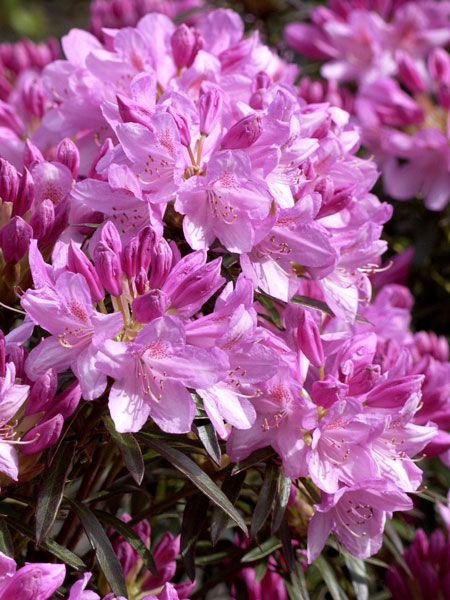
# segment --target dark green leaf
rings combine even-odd
[[[71,498],[66,498],[72,505],[80,519],[92,547],[96,552],[97,559],[106,579],[115,595],[127,597],[127,589],[121,565],[103,528],[94,513],[85,505]]]
[[[296,561],[294,553],[292,541],[287,521],[285,516],[283,515],[279,529],[278,533],[280,538],[283,550],[283,553],[288,571],[292,573],[296,568]]]
[[[176,449],[172,448],[161,440],[153,439],[145,433],[141,433],[137,435],[144,443],[156,451],[178,469],[216,505],[220,507],[242,530],[245,534],[249,533],[242,517],[222,491],[212,480],[196,463]]]
[[[360,558],[355,557],[345,551],[344,556],[345,562],[350,574],[355,595],[357,600],[369,600],[369,583],[367,575],[365,562]]]
[[[209,501],[205,495],[201,494],[196,494],[187,501],[183,515],[180,544],[180,550],[184,566],[187,574],[191,581],[195,581],[195,551],[198,538],[205,522],[205,516],[207,512]]]
[[[272,322],[279,330],[284,330],[282,323],[282,319],[271,296],[268,295],[260,291],[261,292],[255,293],[255,298],[263,307],[266,311],[268,316],[268,320]]]
[[[223,483],[221,488],[224,493],[229,499],[234,506],[240,493],[241,488],[246,476],[246,471],[242,471],[236,475],[228,474]],[[219,539],[223,531],[227,527],[228,521],[228,516],[223,511],[216,507],[213,512],[211,524],[211,540],[214,547]]]
[[[48,534],[55,521],[63,495],[66,481],[72,462],[76,445],[75,441],[65,442],[61,445],[50,466],[43,474],[42,482],[38,490],[35,524],[36,542],[39,544]]]
[[[5,519],[2,517],[0,517],[0,551],[6,555],[10,557],[14,557],[14,548],[10,534]]]
[[[291,480],[285,476],[283,468],[281,469],[278,482],[278,492],[275,503],[273,514],[271,529],[272,534],[277,532],[281,524],[282,519],[284,515],[289,498],[290,494],[291,486]]]
[[[195,426],[194,430],[197,434],[205,449],[207,453],[212,459],[220,468],[221,464],[221,450],[218,441],[216,432],[212,424],[210,422]]]
[[[326,303],[320,300],[300,295],[295,295],[289,300],[293,303],[297,304],[321,311],[322,312],[331,316],[335,316],[333,312]]]
[[[111,527],[125,539],[130,545],[141,557],[146,568],[147,568],[156,576],[158,575],[157,568],[152,555],[150,551],[135,531],[125,522],[109,513],[99,510],[93,511],[100,521]]]
[[[140,447],[132,433],[120,433],[116,431],[114,423],[109,416],[104,416],[103,421],[111,437],[117,446],[124,462],[129,472],[137,484],[139,486],[142,482],[144,474],[144,463]]]
[[[261,581],[265,575],[267,571],[267,561],[263,560],[256,564],[254,568],[254,577],[255,583],[257,583]]]
[[[292,600],[309,600],[309,595],[307,589],[306,581],[302,570],[297,567],[291,573],[291,585],[287,584],[289,595]]]
[[[317,567],[321,574],[329,592],[333,599],[334,600],[348,600],[347,596],[339,584],[338,580],[334,571],[323,555],[320,555],[313,564]]]
[[[67,549],[61,546],[56,542],[49,538],[45,538],[38,546],[49,552],[66,564],[79,571],[83,571],[87,570],[87,567],[83,560],[75,554]],[[25,525],[20,521],[11,517],[8,517],[8,522],[15,530],[20,532],[34,542],[34,533],[31,528]]]
[[[268,459],[275,455],[275,451],[270,447],[267,447],[256,450],[252,453],[244,460],[239,462],[234,465],[231,471],[232,475],[236,475],[240,472],[248,469],[259,463],[264,462]]]
[[[257,547],[252,549],[243,556],[241,560],[242,563],[246,563],[258,561],[267,556],[271,554],[280,548],[281,548],[281,544],[279,540],[276,536],[272,536]]]
[[[279,467],[272,461],[267,463],[263,484],[259,493],[257,503],[253,514],[250,531],[252,539],[263,526],[266,522],[271,511],[277,490],[279,473]]]

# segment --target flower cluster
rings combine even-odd
[[[374,155],[382,171],[385,190],[395,200],[407,200],[416,196],[423,197],[426,207],[436,211],[444,208],[450,199],[449,192],[450,187],[448,121],[450,74],[450,60],[446,49],[450,42],[450,8],[448,2],[431,2],[427,0],[398,2],[350,2],[330,0],[327,7],[321,6],[311,12],[311,24],[293,23],[287,26],[285,33],[286,40],[295,49],[308,57],[324,61],[320,74],[328,81],[325,90],[320,82],[311,83],[307,78],[300,86],[300,94],[304,97],[318,96],[339,105],[351,106],[354,114],[363,131],[363,143]],[[356,92],[350,101],[347,89],[337,90],[337,84],[356,83]]]

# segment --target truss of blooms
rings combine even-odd
[[[306,554],[310,564],[319,556],[331,532],[352,555],[365,559],[380,550],[385,523],[395,511],[408,511],[422,480],[421,459],[435,455],[450,464],[449,407],[450,369],[447,343],[430,332],[410,332],[411,294],[378,268],[387,245],[380,235],[393,209],[370,192],[379,174],[375,162],[358,157],[362,136],[348,113],[303,79],[301,95],[294,84],[298,71],[263,44],[257,31],[245,36],[243,21],[231,10],[220,9],[178,26],[162,12],[131,15],[129,24],[113,20],[99,0],[92,7],[92,32],[73,29],[61,40],[65,58],[19,66],[1,91],[0,228],[1,304],[16,307],[25,320],[0,339],[0,467],[2,488],[35,475],[41,453],[58,442],[66,422],[82,402],[106,402],[117,433],[144,432],[151,422],[166,434],[188,434],[200,409],[225,444],[230,462],[244,461],[255,450],[271,445],[291,482],[306,477],[320,497],[309,520]],[[313,13],[313,25],[292,25],[287,33],[293,46],[315,58],[326,59],[322,74],[331,80],[357,79],[362,86],[350,103],[364,125],[363,141],[374,145],[390,193],[397,198],[424,192],[430,209],[444,206],[449,188],[448,156],[440,150],[448,141],[436,123],[448,108],[446,87],[450,63],[440,50],[448,41],[447,4],[396,2],[382,12],[346,11],[347,2],[335,2]],[[142,565],[136,551],[121,537],[113,544],[134,599],[187,599],[194,585],[171,585],[180,540],[167,533],[153,552],[161,570],[136,577]],[[17,571],[13,560],[4,555],[0,598],[6,598],[32,568],[42,574],[31,598],[48,598],[64,579],[61,565],[28,565]],[[97,593],[85,591],[90,576],[87,572],[73,587],[68,600],[99,599]],[[150,528],[145,520],[134,527],[143,543],[149,546]],[[408,48],[401,32],[419,14]],[[275,571],[264,581],[276,591],[281,584]],[[387,52],[381,40],[398,31]],[[252,590],[251,570],[240,575]],[[396,76],[415,97],[400,89]],[[70,385],[58,389],[58,376]],[[428,160],[439,173],[422,167]],[[329,83],[328,95],[340,92]],[[350,63],[354,52],[362,62]]]

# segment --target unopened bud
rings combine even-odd
[[[50,402],[54,399],[57,386],[57,375],[54,369],[50,368],[35,382],[32,384],[28,400],[27,401],[24,412],[25,416],[33,415],[46,409]]]
[[[27,79],[22,91],[22,99],[26,110],[30,116],[41,118],[44,114],[45,110],[45,95],[41,79],[39,76],[32,79]]]
[[[426,84],[417,67],[414,61],[408,53],[399,49],[395,55],[398,67],[398,75],[402,84],[412,92],[415,93],[423,92],[426,88]]]
[[[198,108],[200,120],[200,133],[208,135],[211,133],[217,124],[221,116],[223,101],[222,92],[215,87],[211,87],[204,93],[200,97],[198,101]]]
[[[33,228],[20,217],[17,216],[8,221],[0,230],[0,246],[3,252],[5,262],[16,261],[16,262],[20,261],[27,251],[33,234]]]
[[[428,67],[431,77],[437,82],[450,84],[450,58],[447,51],[442,48],[438,47],[431,52],[428,59]]]
[[[172,35],[170,40],[175,64],[178,69],[191,66],[198,52],[203,46],[203,40],[198,32],[197,32],[183,23],[177,27]]]
[[[187,120],[184,116],[174,110],[169,106],[168,112],[174,120],[177,128],[180,135],[180,141],[184,146],[189,147],[191,143],[191,137]]]
[[[251,89],[253,93],[259,90],[265,90],[271,85],[272,81],[270,76],[264,71],[259,71],[255,76],[252,81],[252,85]]]
[[[250,147],[260,136],[262,132],[262,119],[260,115],[256,113],[251,113],[232,126],[222,140],[222,147],[229,150],[238,149],[242,149]]]
[[[131,122],[141,124],[150,129],[151,129],[150,120],[152,115],[151,112],[124,96],[118,95],[116,97],[120,116],[123,122],[126,123]]]
[[[0,100],[0,126],[3,126],[15,132],[19,137],[23,135],[24,131],[24,125],[21,119],[18,115],[14,110],[12,106]]]
[[[134,299],[132,304],[133,318],[140,323],[147,323],[158,317],[162,316],[170,305],[170,299],[163,291],[156,289],[152,289]]]
[[[27,441],[31,443],[21,445],[21,453],[28,455],[37,453],[43,451],[53,445],[60,436],[64,422],[64,419],[62,415],[58,414],[51,419],[47,420],[28,431],[23,437],[21,441],[26,442]]]
[[[15,202],[19,187],[19,176],[15,167],[6,160],[0,157],[0,199],[4,202]]]
[[[119,257],[108,245],[101,241],[100,241],[95,248],[94,253],[95,269],[103,286],[108,292],[114,296],[120,296],[122,292],[121,273],[121,267]]]
[[[103,227],[100,234],[100,240],[104,243],[119,256],[122,250],[122,244],[120,235],[116,227],[112,221],[108,221]]]
[[[139,232],[138,236],[137,268],[138,273],[142,269],[147,273],[149,268],[152,256],[152,249],[156,239],[156,234],[150,226],[146,226]]]
[[[149,279],[150,287],[154,289],[163,285],[172,267],[173,259],[173,251],[167,242],[164,238],[160,238],[152,245],[151,260],[151,271]]]
[[[68,167],[72,174],[74,179],[78,178],[77,177],[80,163],[80,157],[78,149],[74,142],[68,138],[64,138],[58,145],[56,151],[56,160],[61,163]]]
[[[53,405],[46,413],[46,417],[48,420],[59,414],[65,419],[71,416],[79,404],[81,397],[81,389],[78,381],[75,381],[59,394],[55,397]]]
[[[250,37],[243,40],[237,44],[233,46],[228,48],[219,54],[219,59],[221,63],[222,70],[224,70],[235,65],[249,55],[252,50],[254,46],[254,37]]]
[[[45,160],[40,150],[28,139],[26,139],[23,155],[24,166],[30,169],[37,163]]]
[[[126,274],[127,278],[131,279],[135,277],[137,273],[137,264],[138,242],[138,237],[134,236],[128,243],[122,251],[121,256],[121,264],[123,272]]]
[[[324,361],[324,352],[319,329],[312,315],[304,309],[298,311],[299,320],[298,320],[297,339],[300,351],[303,353],[314,366],[318,367],[322,365]]]
[[[13,211],[13,216],[23,216],[32,206],[34,198],[34,189],[35,189],[33,177],[26,167],[25,167],[20,181],[19,188],[16,200],[14,204]]]
[[[67,259],[67,264],[70,271],[83,275],[88,285],[91,295],[92,301],[96,303],[104,299],[104,289],[101,283],[98,275],[94,267],[82,250],[71,240],[68,250]]]
[[[101,178],[97,173],[96,169],[99,161],[111,150],[115,147],[111,139],[112,138],[107,138],[99,149],[92,163],[88,173],[88,178],[97,178],[97,179]],[[103,179],[107,179],[104,176]]]
[[[34,211],[30,221],[30,224],[33,229],[33,238],[39,240],[44,240],[50,233],[54,225],[55,219],[55,208],[52,201],[48,199],[44,199]]]

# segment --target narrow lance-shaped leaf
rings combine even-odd
[[[276,464],[271,460],[267,465],[263,484],[259,493],[251,524],[251,537],[254,537],[266,522],[271,510],[277,490],[279,470]]]
[[[241,562],[244,563],[248,563],[258,561],[267,556],[274,553],[277,550],[281,548],[281,544],[279,539],[274,535],[256,547],[249,551],[242,557]]]
[[[8,527],[5,520],[2,516],[0,519],[0,551],[6,555],[12,557],[14,556],[14,548]]]
[[[120,433],[116,431],[113,421],[109,416],[104,416],[103,421],[111,437],[117,446],[119,450],[126,467],[133,478],[138,485],[142,483],[144,472],[144,463],[140,447],[132,433]]]
[[[237,463],[233,466],[231,471],[232,475],[235,475],[250,468],[259,463],[264,462],[271,457],[275,455],[275,451],[270,447],[266,447],[264,448],[258,449],[253,452],[245,459]]]
[[[120,563],[104,530],[94,513],[88,507],[73,499],[67,498],[74,508],[80,519],[92,547],[96,552],[97,559],[106,579],[115,595],[127,597],[127,589],[122,568]]]
[[[157,568],[152,555],[150,551],[136,532],[127,523],[105,511],[95,510],[94,513],[100,521],[111,527],[125,539],[135,551],[139,554],[143,561],[145,567],[149,569],[157,577]]]
[[[291,480],[285,476],[283,468],[279,475],[278,486],[278,493],[276,498],[275,503],[273,514],[271,530],[273,534],[278,531],[288,503],[291,487]]]
[[[38,493],[35,521],[36,542],[39,544],[48,534],[55,521],[62,499],[67,478],[72,462],[76,445],[75,441],[62,443],[50,466],[44,473]]]
[[[50,538],[45,538],[38,546],[52,554],[59,560],[79,571],[83,571],[87,570],[87,567],[83,560],[74,553],[60,545]],[[8,517],[8,522],[15,530],[20,532],[34,542],[34,533],[32,529],[25,525],[20,521],[11,517]]]
[[[347,596],[340,586],[335,573],[331,566],[323,556],[319,556],[313,564],[317,567],[321,574],[329,592],[333,599],[334,600],[348,600]]]
[[[232,503],[235,504],[239,495],[241,488],[246,476],[245,471],[242,471],[236,475],[228,474],[222,485],[222,490]],[[228,515],[218,508],[215,508],[213,512],[211,523],[211,543],[215,546],[219,539],[223,531],[227,527],[228,521]]]
[[[355,595],[357,600],[369,600],[369,583],[367,575],[365,562],[360,558],[355,557],[347,552],[343,552],[346,565],[349,571]]]
[[[180,550],[184,566],[187,574],[191,581],[195,581],[195,551],[198,538],[201,532],[209,502],[208,498],[202,494],[196,494],[187,501],[183,515],[180,544]]]
[[[242,517],[222,491],[202,469],[192,460],[177,450],[169,446],[160,440],[153,439],[145,433],[139,433],[137,436],[141,441],[156,451],[178,469],[216,505],[218,506],[235,521],[245,534],[247,534],[247,528]]]
[[[261,291],[257,292],[259,293],[255,293],[255,298],[263,307],[267,311],[267,316],[263,315],[279,329],[284,330],[281,317],[279,311],[278,311],[274,302],[275,299]]]
[[[221,451],[220,446],[218,442],[217,435],[215,430],[211,423],[205,423],[203,424],[196,425],[194,430],[197,434],[205,449],[207,453],[214,462],[220,467],[221,465]]]

